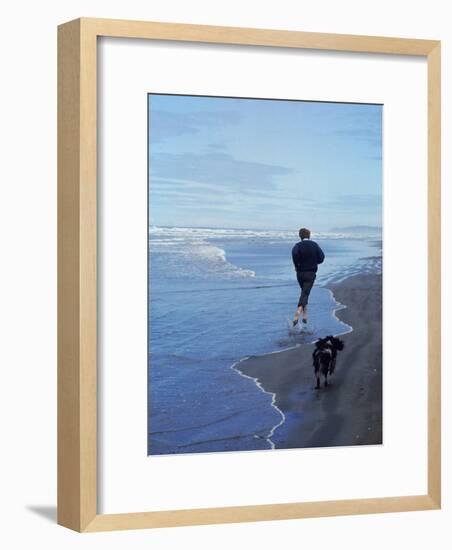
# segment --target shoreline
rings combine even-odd
[[[247,361],[252,358],[261,357],[266,357],[272,355],[286,352],[297,348],[303,345],[312,345],[312,343],[303,344],[297,343],[292,346],[281,350],[276,350],[256,356],[244,356],[229,367],[236,372],[240,376],[252,380],[260,391],[271,396],[271,407],[275,409],[282,417],[281,421],[273,426],[265,438],[272,450],[276,448],[272,438],[275,431],[286,422],[286,417],[283,411],[279,409],[276,403],[276,393],[274,393],[265,389],[260,382],[259,379],[246,374],[240,370],[239,365],[243,362]],[[341,336],[349,333],[353,331],[353,327],[338,318],[336,314],[339,311],[348,307],[337,300],[332,290],[326,287],[321,287],[324,288],[329,292],[337,307],[332,310],[331,315],[344,326],[347,330],[333,335],[336,336]]]
[[[231,368],[235,371],[241,376],[252,380],[258,388],[261,391],[272,396],[272,400],[270,404],[276,411],[280,414],[281,418],[280,422],[274,425],[264,439],[267,441],[270,446],[270,449],[274,450],[276,448],[274,443],[272,439],[271,439],[276,429],[282,425],[286,420],[284,413],[276,405],[276,394],[265,390],[257,378],[254,378],[244,373],[237,367],[240,363],[249,359],[249,357],[244,357],[232,365],[231,364]],[[269,353],[275,353],[274,351]]]
[[[298,344],[291,348],[259,356],[244,358],[232,366],[239,374],[252,379],[261,390],[272,395],[272,405],[281,413],[283,420],[272,428],[267,438],[272,448],[300,448],[382,444],[382,331],[381,316],[382,294],[382,274],[360,273],[327,287],[340,307],[332,311],[341,322],[350,327],[349,331],[339,334],[345,343],[345,349],[338,355],[337,366],[328,388],[314,390],[314,379],[311,354],[314,348],[314,343]]]

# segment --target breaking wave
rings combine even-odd
[[[150,226],[149,233],[154,242],[170,242],[168,241],[180,242],[189,239],[271,239],[279,240],[283,239],[292,241],[298,239],[297,232],[292,230],[262,230],[240,229],[216,228],[167,227],[159,226]],[[381,238],[381,234],[377,231],[367,232],[363,230],[359,232],[355,231],[351,232],[343,231],[319,232],[312,233],[313,239],[358,239]]]
[[[236,266],[227,260],[225,250],[206,239],[212,237],[206,231],[186,230],[179,228],[164,229],[160,228],[151,228],[149,237],[149,244],[151,252],[158,252],[160,261],[165,263],[165,268],[169,270],[176,270],[180,274],[203,277],[220,276],[228,278],[244,278],[255,277],[255,271]]]

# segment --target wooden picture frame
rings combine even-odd
[[[71,529],[82,532],[269,520],[437,509],[441,502],[440,389],[440,62],[440,42],[431,40],[326,34],[289,31],[116,20],[82,18],[61,25],[58,29],[58,485],[58,523]],[[428,298],[428,494],[413,496],[226,507],[100,515],[97,510],[97,466],[96,307],[96,81],[97,77],[96,62],[97,40],[100,36],[312,49],[427,57],[428,64],[428,229],[429,233]]]

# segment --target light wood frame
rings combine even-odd
[[[441,501],[440,350],[440,41],[429,40],[313,33],[306,32],[135,21],[82,18],[60,25],[58,29],[58,523],[79,532],[85,532],[237,522],[438,509]],[[428,291],[428,493],[423,495],[317,502],[310,502],[99,515],[97,511],[97,478],[96,295],[96,155],[96,64],[97,40],[100,36],[294,48],[425,56],[428,62],[428,228],[429,234]]]

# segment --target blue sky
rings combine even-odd
[[[377,105],[163,95],[149,94],[149,184],[150,224],[154,225],[273,229],[292,229],[304,226],[316,231],[325,231],[335,227],[362,225],[380,226],[382,203],[382,105]]]

